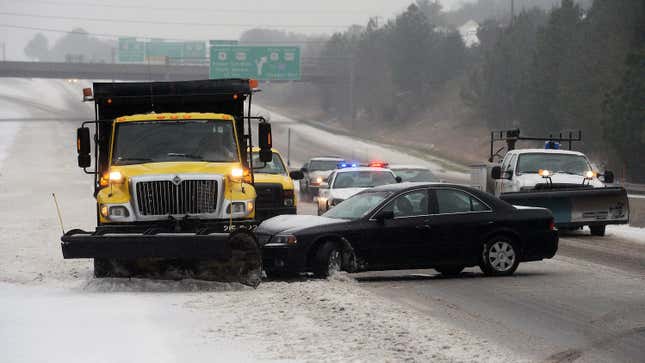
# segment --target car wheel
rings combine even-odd
[[[434,269],[443,275],[448,276],[454,276],[458,275],[462,272],[465,267],[463,266],[440,266],[442,267],[437,267]]]
[[[326,278],[342,270],[342,252],[335,242],[325,242],[317,251],[314,258],[314,273],[316,277],[322,278]]]
[[[503,236],[498,236],[492,238],[484,245],[481,264],[480,266],[485,275],[492,276],[504,276],[513,275],[519,264],[519,252],[515,244],[510,238]]]
[[[598,226],[590,226],[590,231],[592,236],[601,236],[599,237],[605,236],[606,230],[606,225],[600,225]]]

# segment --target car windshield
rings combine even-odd
[[[344,201],[328,211],[322,216],[329,218],[354,220],[362,218],[371,212],[386,199],[391,195],[391,192],[365,192],[353,196]]]
[[[282,175],[286,175],[287,173],[283,163],[279,155],[273,152],[272,160],[270,162],[264,163],[260,160],[258,152],[253,152],[253,164],[255,173],[273,174]]]
[[[430,170],[426,169],[418,168],[408,168],[404,169],[399,169],[393,170],[397,176],[399,176],[403,182],[431,182],[436,180],[433,174]]]
[[[334,181],[332,188],[338,189],[345,188],[366,188],[389,184],[397,183],[394,175],[392,172],[384,170],[369,170],[365,171],[353,171],[339,172]]]
[[[312,171],[323,171],[332,170],[336,169],[338,164],[341,161],[337,160],[312,160],[310,163],[309,170]]]
[[[128,122],[117,124],[115,132],[115,142],[112,160],[113,165],[123,165],[156,162],[196,161],[221,162],[233,162],[238,161],[238,151],[232,122],[221,120],[193,120]]]
[[[584,175],[584,173],[591,170],[591,167],[584,156],[568,154],[542,153],[534,153],[530,154],[520,154],[516,170],[518,174],[533,174],[538,173],[540,169],[548,170],[554,173],[578,175]]]

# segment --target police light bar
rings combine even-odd
[[[382,161],[372,161],[367,165],[370,167],[383,168],[387,168],[389,165],[389,163]]]
[[[553,141],[549,141],[545,142],[545,149],[550,150],[548,149],[555,150],[559,150],[561,146],[560,143]]]
[[[358,163],[356,162],[349,162],[343,161],[337,164],[337,166],[338,169],[350,168],[354,167],[358,167]]]

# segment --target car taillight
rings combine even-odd
[[[551,219],[549,223],[549,229],[553,231],[553,230],[557,229],[555,227],[555,223],[554,219]]]
[[[284,190],[283,193],[283,200],[284,206],[290,207],[295,205],[294,197],[294,191],[292,190]]]

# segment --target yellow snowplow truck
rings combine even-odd
[[[238,282],[255,286],[260,282],[262,271],[260,249],[254,234],[256,192],[254,188],[253,159],[246,156],[247,150],[252,149],[251,120],[258,121],[259,162],[272,161],[270,124],[261,118],[251,117],[251,103],[258,81],[242,79],[175,82],[125,83],[94,83],[93,88],[83,90],[84,101],[94,101],[96,117],[94,121],[86,121],[77,132],[78,166],[94,177],[97,223],[96,231],[71,230],[62,235],[62,252],[65,259],[93,258],[95,277],[186,277],[229,282]]]

